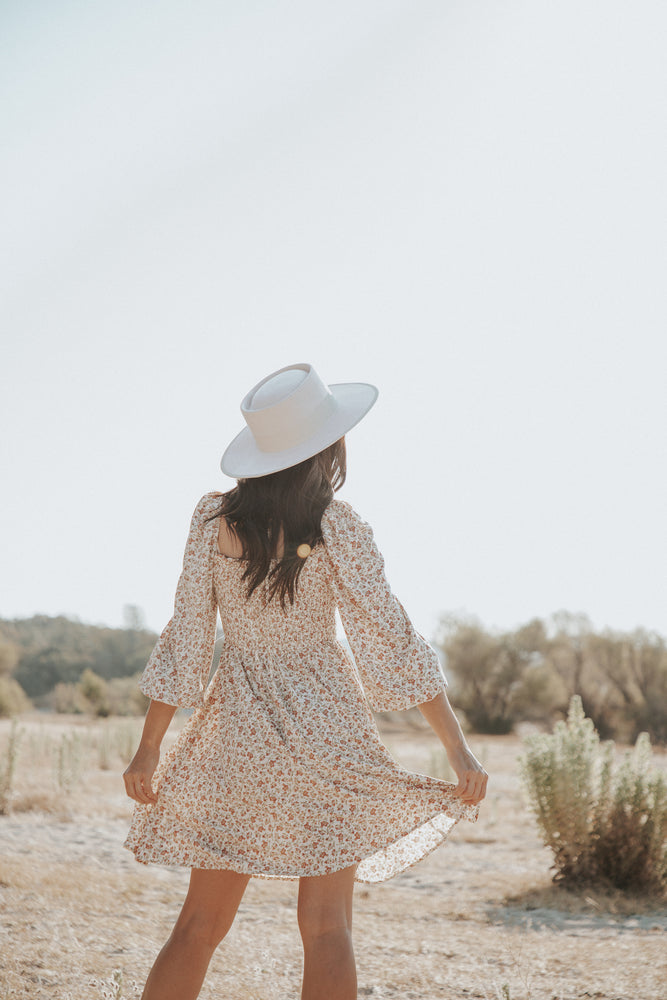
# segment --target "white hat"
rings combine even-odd
[[[295,465],[315,455],[337,441],[363,418],[376,401],[379,392],[375,386],[364,383],[341,383],[326,387],[311,364],[297,364],[282,368],[266,377],[250,390],[241,403],[241,411],[248,426],[237,435],[224,452],[221,462],[222,471],[233,479],[254,478],[270,474]]]

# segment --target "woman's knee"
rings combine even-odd
[[[352,916],[352,898],[354,878],[354,867],[332,875],[301,880],[297,910],[297,921],[303,939],[311,939],[338,933],[349,934],[351,930]]]
[[[311,939],[339,933],[347,933],[351,930],[349,918],[343,907],[320,906],[312,903],[305,904],[299,903],[297,910],[297,917],[299,929],[303,939]]]
[[[190,888],[182,909],[172,933],[172,938],[184,947],[212,950],[221,942],[231,927],[249,878],[233,872],[211,872],[194,869],[191,875]]]
[[[209,913],[192,911],[188,913],[180,915],[172,931],[171,941],[179,947],[187,951],[202,952],[213,952],[223,939],[231,926],[231,921],[217,919]]]

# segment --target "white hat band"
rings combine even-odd
[[[271,453],[299,446],[325,425],[328,419],[337,408],[335,399],[329,391],[315,406],[304,405],[307,401],[297,397],[286,401],[279,408],[275,406],[269,423],[266,416],[259,411],[244,414],[259,449],[263,452]]]

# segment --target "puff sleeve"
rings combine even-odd
[[[183,560],[183,567],[177,586],[173,615],[155,646],[140,680],[139,687],[150,699],[181,707],[199,707],[203,702],[204,691],[211,670],[216,632],[217,606],[214,593],[212,561],[218,526],[217,520],[207,522],[206,518],[214,512],[219,494],[206,494],[198,503],[192,517]]]
[[[356,662],[357,670],[369,704],[376,711],[402,710],[431,700],[444,690],[447,684],[436,652],[415,629],[402,605],[392,592],[384,573],[384,561],[374,541],[372,529],[347,503],[334,499],[326,509],[320,523],[331,568],[333,586],[342,623]]]

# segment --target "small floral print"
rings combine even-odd
[[[206,521],[219,502],[219,494],[207,494],[198,504],[192,519],[172,618],[155,647],[141,681],[141,690],[154,700],[197,708],[171,750],[163,759],[156,775],[158,802],[153,806],[137,805],[126,844],[139,861],[200,868],[232,870],[261,877],[286,879],[325,874],[356,864],[358,882],[383,881],[410,867],[441,844],[459,819],[476,820],[479,807],[465,804],[453,794],[454,783],[407,771],[392,758],[381,741],[371,710],[400,710],[433,699],[446,686],[436,653],[416,630],[388,584],[371,529],[347,503],[333,499],[322,516],[323,543],[312,548],[302,570],[295,604],[284,609],[260,586],[248,600],[242,580],[243,561],[222,556],[217,549],[218,520]],[[225,638],[219,665],[206,690],[219,611]],[[338,609],[354,658],[337,642],[335,618]]]

